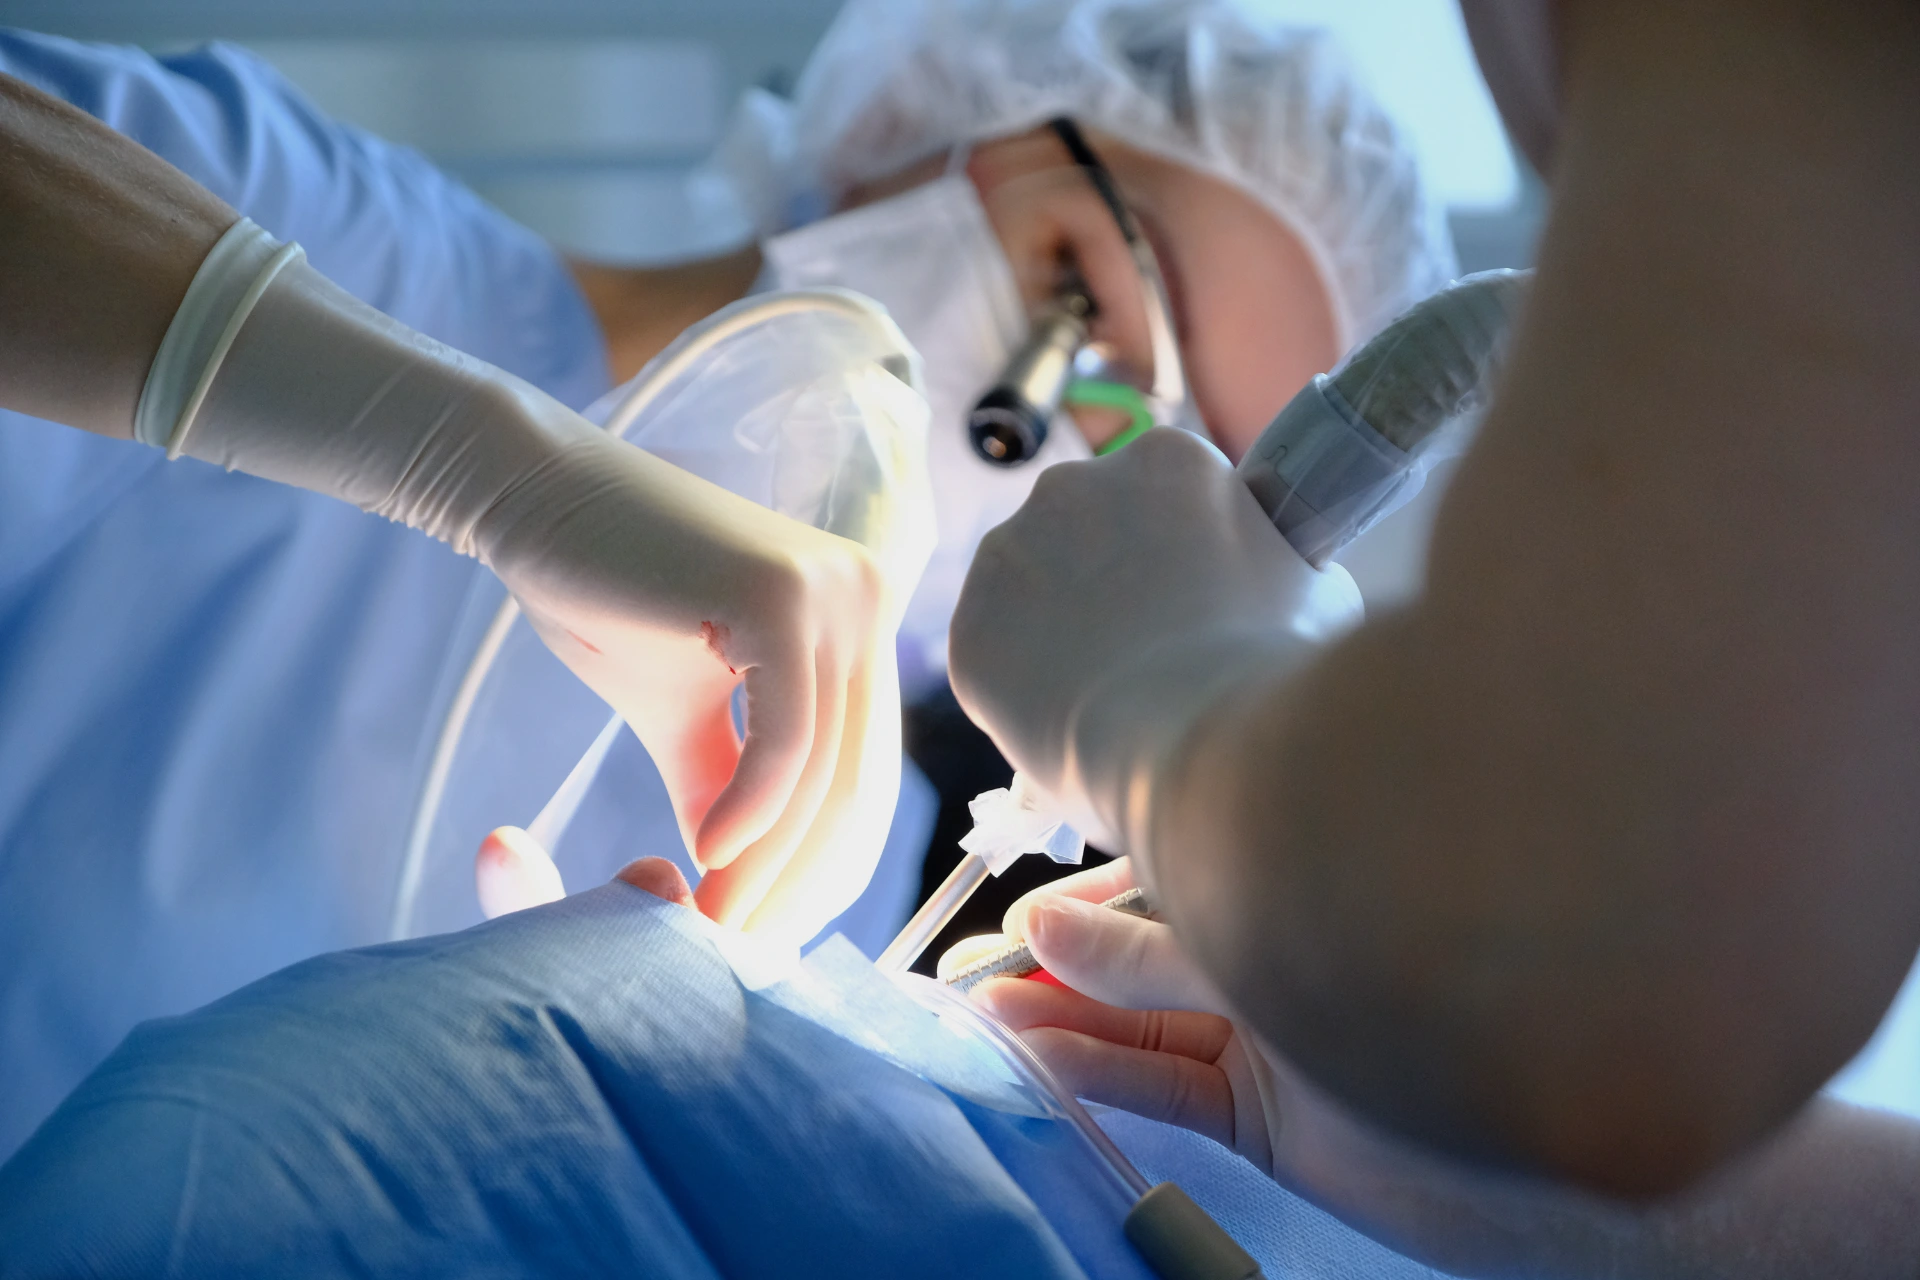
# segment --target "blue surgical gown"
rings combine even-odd
[[[0,1081],[0,1159],[141,1019],[187,1010],[307,955],[387,939],[409,823],[445,709],[502,590],[483,568],[432,540],[329,499],[0,410]],[[0,30],[0,70],[63,99],[139,141],[279,237],[302,243],[315,267],[367,302],[582,409],[609,389],[602,334],[556,251],[415,154],[323,117],[268,66],[240,49],[217,45],[170,57]],[[527,822],[605,720],[606,708],[542,650],[522,624],[482,696],[449,782],[409,933],[456,928],[477,920],[471,853],[492,825]],[[680,848],[661,785],[636,740],[624,737],[556,857],[573,889],[599,882],[628,857]],[[879,891],[881,924],[916,879],[910,859],[930,820],[925,781],[913,777]]]

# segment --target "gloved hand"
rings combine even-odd
[[[549,854],[523,828],[509,827],[495,828],[483,841],[476,857],[476,889],[483,911],[489,919],[558,901],[566,896],[560,875]],[[629,862],[614,878],[643,889],[661,899],[694,909],[699,908],[694,894],[677,865],[663,857],[648,857]]]
[[[861,769],[863,737],[876,662],[889,663],[879,571],[862,547],[784,518],[613,438],[529,385],[417,334],[347,295],[297,259],[272,272],[273,242],[244,222],[209,257],[163,346],[136,419],[139,438],[230,468],[333,495],[426,532],[491,566],[513,593],[545,642],[634,726],[659,767],[692,851],[705,868],[739,867],[716,881],[701,903],[715,918],[743,922]],[[733,729],[730,696],[744,678],[748,721],[744,744]],[[221,324],[194,321],[195,308],[228,321],[224,359],[204,336]],[[234,292],[235,280],[259,293],[249,312]]]
[[[1167,924],[1098,905],[1135,886],[1130,860],[1123,858],[1061,878],[1023,896],[1005,913],[1004,938],[958,944],[985,952],[1009,941],[1025,941],[1048,973],[1065,986],[1011,977],[990,980],[973,989],[973,998],[1020,1034],[1064,1084],[1079,1096],[1201,1133],[1234,1150],[1271,1176],[1281,1128],[1281,1102],[1299,1081],[1229,1019],[1226,1002],[1182,951]]]
[[[1217,449],[1184,431],[1156,430],[1107,458],[1057,465],[1042,475],[1024,507],[985,538],[969,572],[951,627],[950,676],[959,702],[1018,768],[1051,795],[1094,844],[1142,854],[1151,785],[1199,718],[1232,689],[1288,676],[1361,616],[1359,593],[1343,569],[1314,570],[1274,530]]]
[[[1007,938],[1024,940],[1058,985],[1025,979],[994,978],[973,989],[970,996],[1020,1035],[1067,1088],[1080,1097],[1201,1133],[1243,1156],[1259,1170],[1365,1232],[1431,1265],[1462,1274],[1534,1272],[1515,1261],[1611,1256],[1629,1223],[1623,1214],[1568,1193],[1472,1170],[1419,1151],[1363,1123],[1304,1078],[1288,1061],[1241,1021],[1182,950],[1168,925],[1097,905],[1134,886],[1133,869],[1125,858],[1054,881],[1022,897],[1005,914]]]

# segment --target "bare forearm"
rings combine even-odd
[[[1340,1153],[1331,1162],[1308,1151],[1303,1190],[1329,1208],[1429,1264],[1463,1277],[1587,1280],[1733,1280],[1819,1276],[1839,1280],[1904,1280],[1920,1272],[1920,1125],[1908,1118],[1819,1099],[1758,1151],[1681,1196],[1647,1207],[1634,1207],[1536,1181],[1477,1172],[1382,1141],[1352,1127],[1317,1146]]]
[[[131,436],[134,411],[152,358],[201,260],[237,215],[222,202],[148,151],[91,118],[10,77],[0,75],[0,324],[0,406],[110,435]]]
[[[1759,1280],[1817,1275],[1838,1280],[1896,1280],[1920,1274],[1920,1125],[1908,1118],[1821,1099],[1750,1160],[1649,1216],[1638,1248],[1642,1265],[1632,1274],[1681,1278],[1735,1276]]]
[[[1535,296],[1501,401],[1458,480],[1437,532],[1428,593],[1413,612],[1369,627],[1302,682],[1234,699],[1197,732],[1155,806],[1156,861],[1175,924],[1256,1023],[1318,1079],[1369,1114],[1422,1139],[1636,1192],[1675,1186],[1788,1116],[1869,1033],[1920,944],[1920,754],[1911,727],[1920,721],[1920,526],[1910,478],[1920,472],[1920,175],[1900,158],[1920,153],[1920,27],[1907,7],[1695,3],[1567,5],[1568,116]]]

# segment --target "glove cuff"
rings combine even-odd
[[[252,221],[242,217],[216,242],[198,269],[157,350],[135,412],[134,439],[167,450],[170,459],[178,458],[196,415],[239,330],[272,280],[289,264],[305,259],[298,243],[281,243]]]
[[[475,529],[506,494],[570,450],[608,445],[600,430],[531,386],[414,331],[353,297],[299,259],[298,246],[281,246],[244,222],[220,242],[197,277],[164,343],[138,414],[143,440],[156,441],[178,400],[182,407],[168,436],[169,452],[329,495],[422,530],[466,554],[479,554]],[[194,390],[181,399],[175,389],[205,352]]]

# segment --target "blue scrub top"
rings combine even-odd
[[[430,539],[330,499],[0,410],[0,1080],[0,1159],[140,1020],[193,1008],[307,955],[386,940],[408,825],[446,705],[503,590],[482,567]],[[218,44],[172,57],[0,30],[0,69],[76,106],[147,146],[280,238],[301,242],[315,267],[368,303],[581,409],[609,389],[602,334],[556,251],[416,154],[323,117],[271,68],[243,50]],[[482,697],[449,786],[412,932],[461,927],[479,918],[471,881],[471,852],[492,825],[527,822],[604,721],[606,709],[520,626]],[[657,774],[630,736],[620,744],[557,858],[571,888],[587,887],[633,856],[682,852]],[[909,891],[931,810],[924,780],[912,780],[921,802],[889,857],[892,898]]]

